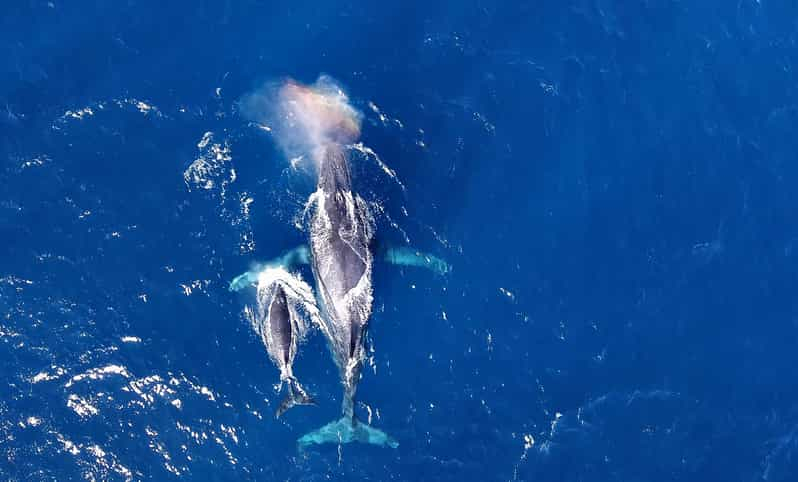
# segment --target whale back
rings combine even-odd
[[[293,332],[289,308],[284,290],[281,285],[276,290],[269,308],[269,329],[271,333],[271,338],[277,358],[285,364],[289,364],[291,360],[292,338]]]
[[[359,361],[362,356],[362,339],[371,313],[372,297],[371,277],[372,273],[372,255],[369,250],[373,232],[373,222],[367,205],[363,199],[353,192],[347,159],[340,145],[331,144],[326,146],[319,163],[319,176],[316,197],[316,207],[311,218],[310,237],[313,270],[317,283],[317,294],[329,328],[331,348],[340,369],[346,371],[352,360]]]
[[[350,172],[347,160],[345,154],[341,145],[330,143],[321,148],[318,163],[318,188],[326,194],[331,194],[337,192],[346,192],[351,191],[352,185]]]

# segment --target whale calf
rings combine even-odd
[[[318,317],[318,311],[314,302],[311,288],[297,275],[293,274],[282,268],[265,268],[258,274],[256,308],[248,313],[253,327],[262,340],[271,359],[280,371],[280,381],[286,392],[286,396],[277,409],[275,414],[278,418],[287,410],[296,405],[314,405],[315,401],[311,398],[293,374],[293,364],[300,345],[304,340],[312,321]]]

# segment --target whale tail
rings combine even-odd
[[[287,394],[276,411],[275,416],[277,419],[289,409],[298,405],[316,405],[315,399],[308,395],[306,391],[295,378],[291,377],[286,382],[286,387]]]
[[[312,445],[318,445],[327,443],[340,444],[355,442],[365,443],[384,447],[397,448],[399,444],[396,440],[382,431],[361,422],[353,416],[344,416],[338,420],[330,423],[312,432],[306,434],[298,439],[298,444],[300,449],[304,449]]]

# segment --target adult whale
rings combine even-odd
[[[337,366],[343,387],[342,418],[301,437],[298,441],[301,447],[314,444],[360,442],[395,448],[399,443],[383,432],[360,422],[354,415],[354,400],[365,355],[364,341],[372,309],[372,274],[373,256],[369,248],[373,237],[373,218],[365,201],[353,191],[348,163],[342,145],[329,141],[315,152],[318,174],[317,190],[310,198],[312,209],[309,223],[311,264],[316,282],[316,295],[321,311],[321,327],[327,338],[329,349]]]

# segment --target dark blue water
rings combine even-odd
[[[74,2],[29,0],[0,6],[0,466],[3,480],[345,480],[798,481],[798,429],[796,269],[798,265],[798,90],[798,5],[787,1],[580,0],[525,2],[368,2]],[[453,264],[449,276],[381,264],[375,267],[375,308],[369,336],[373,355],[359,387],[357,414],[400,440],[396,451],[352,444],[298,452],[295,438],[337,417],[341,395],[336,370],[318,333],[303,347],[295,370],[320,402],[317,408],[298,407],[276,421],[278,372],[242,315],[247,296],[228,293],[227,282],[255,260],[268,260],[307,237],[293,225],[314,182],[293,172],[271,136],[239,115],[237,101],[264,82],[289,76],[310,83],[325,72],[345,85],[354,104],[365,114],[362,141],[396,172],[405,189],[380,169],[373,155],[352,152],[356,187],[382,211],[377,220],[380,242],[410,243]]]

